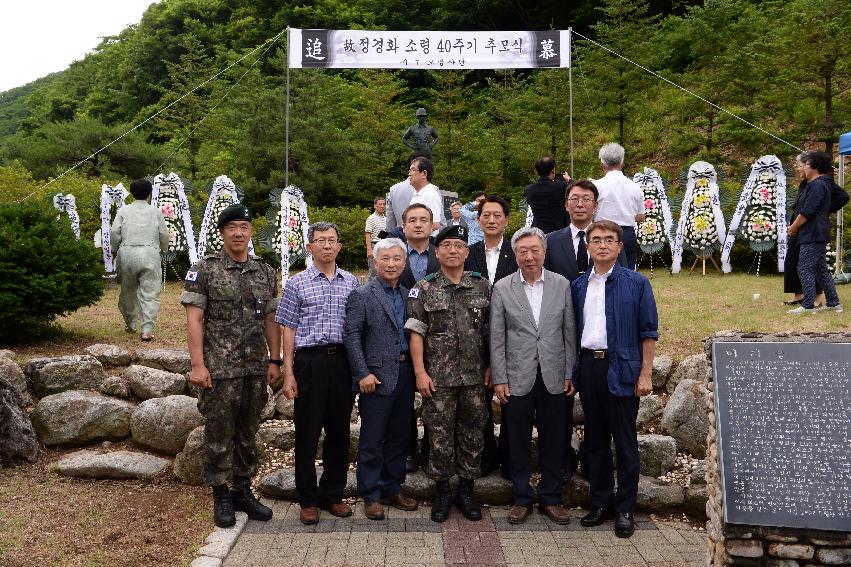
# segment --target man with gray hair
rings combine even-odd
[[[413,414],[415,380],[404,327],[406,314],[405,303],[409,290],[398,282],[406,264],[407,251],[403,242],[396,238],[378,240],[374,247],[375,277],[349,295],[346,307],[344,342],[352,371],[353,390],[360,393],[359,404],[361,427],[357,461],[357,492],[364,500],[364,512],[368,519],[379,520],[385,518],[383,502],[401,510],[411,511],[417,509],[417,502],[400,494],[405,477],[406,458],[410,442],[410,424]]]
[[[636,236],[636,224],[645,220],[643,191],[636,183],[623,174],[625,151],[623,147],[615,143],[610,143],[601,147],[599,151],[600,164],[605,174],[602,178],[593,182],[599,191],[598,206],[594,221],[607,220],[615,222],[623,229],[623,242],[628,268],[634,270],[636,266],[638,251],[638,244]]]
[[[575,394],[570,380],[576,353],[576,330],[570,284],[566,278],[543,268],[547,245],[545,235],[539,228],[529,227],[518,230],[511,239],[519,270],[510,276],[496,282],[492,291],[490,350],[492,378],[496,395],[502,403],[507,405],[503,427],[507,429],[514,498],[514,504],[509,513],[508,522],[518,524],[524,522],[531,512],[535,494],[529,482],[532,471],[530,447],[533,424],[537,423],[539,444],[541,478],[537,492],[540,512],[558,524],[567,524],[570,517],[561,504],[562,470],[564,458],[566,407],[563,397]]]
[[[352,391],[351,372],[343,342],[346,303],[350,293],[358,287],[358,278],[336,266],[336,259],[342,246],[338,226],[329,222],[318,222],[308,226],[307,247],[314,264],[287,281],[274,319],[283,328],[283,394],[289,399],[294,399],[295,447],[295,482],[301,509],[300,520],[305,526],[318,523],[320,505],[338,518],[352,515],[351,507],[342,501],[347,475],[351,412],[355,397]],[[323,473],[317,488],[315,464],[316,448],[323,428],[326,436],[322,445]]]

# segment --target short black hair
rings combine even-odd
[[[479,191],[475,193],[474,192],[472,199],[474,200],[481,196],[482,196],[486,197],[487,195],[485,191]]]
[[[545,177],[555,170],[556,164],[555,159],[549,156],[545,156],[538,159],[535,163],[535,167],[536,171],[540,177]]]
[[[589,179],[579,179],[577,180],[572,180],[567,186],[565,193],[565,201],[569,198],[571,190],[576,187],[590,191],[594,194],[594,200],[597,201],[599,197],[599,193],[598,189],[594,183]]]
[[[152,193],[152,183],[148,180],[143,178],[141,179],[136,179],[130,183],[130,191],[134,198],[138,200],[146,200]]]
[[[813,169],[817,170],[820,174],[826,174],[831,173],[833,169],[832,160],[832,156],[823,151],[805,151],[800,158],[801,163],[808,164]]]
[[[478,213],[481,214],[483,208],[486,203],[498,203],[503,210],[505,216],[508,217],[510,212],[510,207],[507,201],[503,198],[497,195],[486,195],[484,200],[479,203],[478,209]]]
[[[414,209],[420,208],[424,209],[428,212],[430,217],[430,220],[432,223],[434,218],[432,210],[429,207],[422,203],[414,203],[410,205],[403,211],[402,215],[403,225],[407,220],[407,216],[409,212]]]
[[[420,156],[413,159],[411,163],[416,163],[419,172],[425,171],[427,175],[427,181],[431,182],[433,177],[434,171],[434,164],[430,159]]]

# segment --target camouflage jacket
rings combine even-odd
[[[485,369],[489,367],[489,321],[490,287],[488,280],[476,272],[465,272],[459,284],[454,284],[440,271],[428,275],[410,290],[407,305],[408,318],[404,327],[423,336],[425,349],[424,357],[426,370],[437,386],[468,386],[482,383]]]
[[[264,334],[266,314],[275,312],[277,305],[277,275],[274,269],[259,259],[251,258],[244,264],[237,263],[223,251],[218,254],[206,255],[204,259],[191,267],[185,278],[185,290],[181,296],[181,304],[197,306],[204,310],[204,332],[203,343],[204,361],[213,379],[226,379],[257,375],[265,375],[268,363],[268,351]]]

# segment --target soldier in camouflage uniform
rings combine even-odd
[[[418,389],[423,397],[423,420],[430,439],[430,457],[426,470],[427,475],[437,482],[431,516],[433,521],[441,522],[447,519],[452,503],[449,479],[455,473],[459,474],[460,485],[456,503],[466,518],[474,521],[481,519],[481,511],[473,497],[473,482],[480,474],[480,464],[483,447],[483,428],[487,413],[483,382],[488,383],[490,375],[488,342],[490,290],[488,279],[477,272],[466,272],[462,269],[468,253],[466,226],[450,226],[441,230],[435,240],[441,270],[424,278],[409,293],[406,329],[410,331],[410,348]]]
[[[181,300],[187,311],[187,336],[192,366],[190,382],[203,388],[198,403],[199,411],[205,416],[204,481],[213,487],[215,524],[220,527],[229,527],[235,524],[235,511],[245,511],[251,520],[271,520],[272,511],[258,502],[251,491],[250,482],[258,467],[255,445],[255,436],[259,426],[259,416],[268,399],[267,386],[278,382],[280,374],[280,329],[273,319],[277,304],[277,274],[273,268],[248,254],[248,246],[252,233],[249,210],[241,205],[232,205],[219,215],[217,226],[223,238],[223,252],[207,256],[188,271]],[[228,491],[227,480],[232,480],[234,490]]]

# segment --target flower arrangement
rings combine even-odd
[[[220,232],[212,222],[207,230],[206,243],[204,255],[220,253],[223,247],[223,241]],[[228,192],[223,191],[219,192],[213,205],[210,218],[216,222],[219,216],[222,211],[233,203],[233,198]]]
[[[689,248],[697,255],[701,257],[710,256],[713,252],[721,247],[721,243],[717,228],[713,211],[709,184],[709,180],[701,178],[695,181],[692,205],[688,213],[688,218],[685,226],[684,245]]]
[[[740,229],[739,234],[755,252],[765,252],[774,248],[777,240],[777,183],[776,174],[770,171],[761,171],[756,178],[756,183],[751,195]]]
[[[665,229],[663,212],[659,190],[652,176],[648,174],[636,175],[636,179],[641,187],[644,197],[645,220],[639,223],[636,228],[636,234],[639,246],[644,253],[650,254],[660,251],[668,241]]]
[[[188,243],[185,232],[184,224],[182,219],[178,213],[180,206],[177,189],[174,185],[164,183],[160,188],[160,192],[158,202],[158,206],[164,218],[169,236],[169,252],[179,252],[188,250]]]

